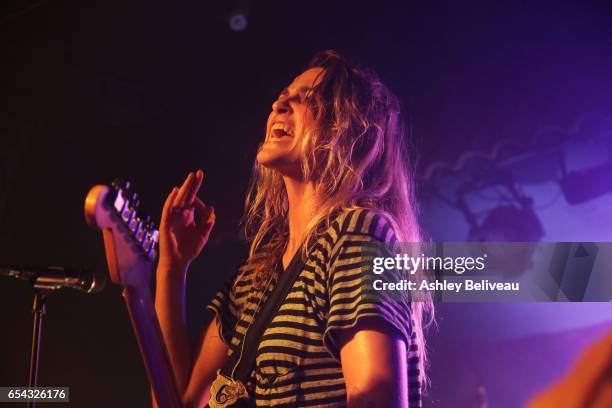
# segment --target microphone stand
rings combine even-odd
[[[33,315],[33,324],[31,350],[28,387],[32,388],[38,386],[38,378],[43,319],[47,309],[47,300],[48,294],[62,287],[72,287],[78,289],[84,289],[86,284],[88,284],[87,293],[100,291],[104,286],[104,280],[98,282],[95,277],[90,282],[82,277],[60,276],[58,280],[48,276],[40,275],[36,272],[36,268],[28,270],[21,274],[19,270],[9,266],[8,267],[0,266],[0,275],[28,280],[34,289],[34,296],[32,309]],[[35,408],[35,401],[32,399],[28,399],[27,404],[27,408]],[[63,270],[63,268],[52,267],[44,268],[50,270],[54,269]]]
[[[32,311],[33,313],[33,325],[31,351],[29,377],[28,387],[38,387],[38,379],[40,352],[40,347],[41,343],[43,318],[47,308],[47,294],[56,289],[55,286],[39,282],[36,278],[32,282],[34,290],[34,295]],[[35,401],[29,398],[27,406],[29,408],[35,408]]]
[[[38,371],[40,351],[40,345],[42,330],[43,317],[46,311],[47,290],[35,289],[33,305],[32,312],[33,310],[33,323],[32,342],[30,363],[29,380],[28,387],[36,387],[38,383]]]

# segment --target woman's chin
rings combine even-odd
[[[266,167],[270,167],[273,166],[274,162],[278,161],[279,157],[279,156],[278,152],[272,152],[264,147],[257,154],[256,159],[259,164]]]
[[[257,155],[256,159],[259,164],[264,167],[271,170],[275,170],[285,176],[295,177],[301,174],[300,160],[292,159],[288,153],[284,152],[260,150]]]
[[[282,146],[276,146],[266,143],[262,147],[258,152],[256,158],[259,164],[268,167],[275,167],[283,164],[289,161],[290,152]]]

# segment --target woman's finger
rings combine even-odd
[[[198,229],[205,239],[208,239],[208,235],[209,235],[215,220],[216,216],[214,212],[214,207],[210,206],[206,206],[199,197],[195,196],[194,198],[193,205],[197,212],[200,217],[200,220],[197,226]]]
[[[193,181],[195,177],[194,173],[190,172],[186,178],[184,182],[180,188],[178,194],[174,200],[173,207],[184,207],[186,203],[185,202],[185,198],[189,190],[190,186]]]
[[[191,206],[194,200],[194,198],[199,190],[202,184],[203,178],[203,174],[202,170],[197,170],[194,180],[191,183],[184,199],[184,206]]]
[[[167,218],[172,210],[172,204],[173,204],[177,194],[178,194],[179,189],[175,186],[169,194],[165,201],[162,211],[161,220],[161,224],[164,225]]]

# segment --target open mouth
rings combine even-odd
[[[289,136],[289,137],[293,136],[293,130],[287,125],[286,124],[277,122],[272,125],[271,130],[271,138],[280,138],[285,136]]]

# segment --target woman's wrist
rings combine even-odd
[[[174,280],[178,279],[183,280],[187,273],[190,264],[182,262],[173,262],[166,260],[161,259],[158,261],[157,272],[157,279],[167,279],[169,278]]]

